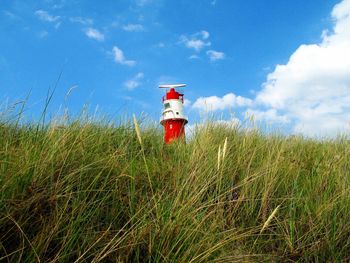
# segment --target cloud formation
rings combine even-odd
[[[333,30],[331,32],[325,31],[322,34],[322,41],[317,44],[301,45],[291,56],[287,64],[277,65],[274,71],[267,76],[267,80],[263,85],[262,90],[257,94],[256,103],[265,107],[268,111],[283,115],[294,122],[293,131],[295,132],[313,136],[318,135],[333,135],[340,131],[349,130],[350,114],[350,0],[344,0],[333,8],[332,15],[334,22]],[[274,116],[270,119],[274,121]]]
[[[130,66],[134,66],[136,63],[136,61],[132,60],[128,60],[126,59],[122,50],[116,46],[114,46],[112,50],[113,57],[115,62],[119,64]]]
[[[193,54],[188,58],[191,59],[196,59],[200,58],[198,54],[204,49],[209,47],[211,46],[211,42],[209,40],[210,35],[208,31],[204,30],[197,32],[189,36],[185,35],[181,35],[179,41],[180,44],[182,44],[189,49],[195,50],[195,54]],[[211,49],[206,51],[206,54],[212,63],[219,60],[223,60],[225,57],[225,53],[223,52]]]
[[[236,107],[246,107],[252,105],[252,101],[251,99],[235,95],[234,93],[229,93],[221,97],[215,96],[205,97],[201,97],[196,100],[193,104],[192,107],[199,110],[211,111],[224,110]]]
[[[92,39],[94,39],[98,41],[104,41],[105,37],[103,33],[102,33],[98,30],[94,28],[90,28],[92,27],[88,28],[85,31],[86,36]]]
[[[55,16],[51,15],[46,11],[42,10],[39,10],[35,11],[35,14],[40,20],[52,23],[57,22],[60,20],[60,16]]]
[[[141,81],[144,77],[144,73],[140,72],[138,73],[131,79],[124,82],[124,86],[129,90],[133,90],[141,85]]]
[[[203,39],[208,39],[210,35],[208,31],[203,30],[197,33],[197,34],[202,36]]]
[[[34,11],[36,12],[34,13],[40,20],[51,23],[52,23],[56,24],[54,25],[57,30],[61,24],[61,17],[59,16],[55,16],[48,13],[47,11],[43,10],[39,9],[41,10]]]
[[[213,50],[209,50],[205,53],[208,55],[210,60],[213,61],[222,60],[226,57],[225,56],[224,52],[221,52]]]
[[[74,23],[78,23],[83,25],[88,26],[93,24],[93,19],[80,17],[72,17],[68,20],[70,20],[70,22]]]
[[[121,28],[125,31],[130,32],[141,32],[145,30],[143,25],[139,24],[126,24],[128,25],[125,25]]]
[[[291,129],[291,133],[299,133],[309,136],[334,136],[341,132],[350,132],[350,6],[350,0],[343,0],[333,8],[331,15],[333,20],[333,27],[331,31],[323,30],[320,43],[300,45],[290,57],[286,64],[279,64],[268,76],[253,100],[229,93],[221,98],[216,96],[200,98],[193,104],[193,108],[211,110],[224,110],[230,107],[248,107],[245,112],[255,116],[257,120],[278,124],[285,124]],[[206,54],[210,55],[208,50]]]
[[[197,52],[201,51],[204,47],[207,47],[211,45],[211,43],[208,39],[210,35],[209,36],[209,32],[208,32],[204,30],[201,31],[196,33],[191,35],[192,36],[181,35],[180,38],[179,42],[185,45],[187,48],[192,49]]]

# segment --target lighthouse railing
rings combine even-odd
[[[185,94],[179,94],[179,100],[183,101],[181,102],[184,103],[184,100],[183,95]],[[162,102],[167,101],[165,100],[169,100],[165,97],[167,96],[165,94],[162,98]]]

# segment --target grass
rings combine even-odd
[[[267,135],[255,130],[245,130],[237,126],[214,125],[210,122],[196,130],[187,144],[163,145],[161,129],[147,125],[140,129],[140,120],[127,120],[119,124],[101,120],[93,120],[83,117],[57,124],[56,122],[19,125],[17,121],[6,121],[4,114],[0,123],[0,262],[243,262],[296,262],[350,261],[350,255],[350,183],[349,162],[350,144],[347,138],[319,141],[298,137],[285,137],[278,135]]]

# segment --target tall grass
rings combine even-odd
[[[212,262],[258,261],[303,262],[345,261],[350,260],[350,199],[349,190],[350,184],[349,161],[350,143],[345,137],[330,141],[318,141],[297,137],[285,137],[277,135],[265,135],[256,130],[245,130],[237,126],[215,125],[209,122],[196,130],[187,144],[163,145],[162,130],[151,126],[140,128],[140,120],[127,120],[117,125],[108,121],[85,118],[55,122],[20,125],[14,121],[6,121],[3,116],[0,125],[0,261],[9,262]]]

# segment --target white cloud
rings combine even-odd
[[[244,107],[252,105],[252,100],[248,98],[237,96],[236,95],[232,93],[228,93],[222,97],[213,96],[207,97],[201,97],[196,100],[193,104],[192,107],[199,110],[214,111],[219,110],[223,110],[228,109],[234,107]]]
[[[291,55],[287,64],[277,65],[272,73],[268,74],[266,82],[262,85],[262,89],[257,92],[254,100],[229,93],[222,97],[214,96],[198,98],[191,106],[196,109],[213,111],[225,110],[231,107],[248,107],[246,113],[253,115],[259,120],[287,125],[291,128],[291,132],[312,136],[334,136],[341,132],[350,133],[350,0],[343,0],[333,8],[332,15],[334,23],[333,29],[329,31],[323,30],[320,43],[312,44],[303,44]],[[189,37],[182,36],[182,43],[189,44],[188,40],[199,40],[204,41],[205,33],[199,32]],[[220,55],[216,54],[212,59],[224,58],[224,54]],[[196,51],[204,47],[199,44]],[[196,45],[188,46],[196,50]],[[208,50],[207,55],[214,54]]]
[[[52,23],[57,22],[60,20],[60,16],[56,16],[50,15],[47,11],[41,10],[37,10],[36,12],[35,10],[35,15],[41,20]]]
[[[183,41],[185,44],[187,48],[191,48],[198,52],[199,51],[204,47],[206,46],[210,46],[211,45],[210,42],[204,42],[203,40],[197,39],[186,39],[186,37],[182,37]]]
[[[250,116],[254,116],[255,119],[261,121],[277,123],[285,124],[290,122],[290,121],[286,115],[280,115],[278,114],[276,109],[270,109],[265,111],[261,110],[253,109],[249,109],[245,112]]]
[[[139,24],[128,24],[126,25],[125,25],[121,28],[124,30],[130,32],[141,32],[145,30],[143,25]]]
[[[191,59],[197,59],[199,58],[198,53],[205,48],[211,46],[211,42],[209,40],[210,35],[208,31],[204,30],[197,32],[189,36],[187,35],[181,35],[179,41],[179,43],[183,44],[186,47],[195,51],[197,54],[193,54],[188,58]],[[213,61],[221,60],[225,58],[225,53],[223,52],[212,50],[207,50],[206,53],[210,60],[210,61],[215,62]]]
[[[92,25],[93,23],[93,19],[80,17],[71,17],[69,20],[73,23],[77,23],[88,26],[88,25]]]
[[[211,44],[207,39],[209,38],[209,34],[207,31],[203,30],[201,31],[196,33],[190,36],[182,35],[180,37],[180,43],[184,44],[187,48],[192,49],[193,49],[197,52],[198,52],[203,49],[203,48],[211,45]]]
[[[144,73],[140,72],[138,73],[131,79],[124,82],[124,86],[129,90],[132,90],[140,86],[141,84],[141,82],[140,82],[144,77]]]
[[[88,28],[85,31],[86,36],[90,38],[94,39],[98,41],[104,41],[105,36],[104,35],[103,33],[102,33],[98,30],[94,28],[90,28],[92,27]]]
[[[225,58],[225,54],[222,52],[217,51],[213,50],[208,50],[206,53],[209,57],[211,61],[215,61],[224,59]]]
[[[123,51],[116,46],[114,46],[112,50],[113,58],[114,56],[114,61],[119,64],[130,66],[134,66],[136,63],[136,61],[132,60],[127,60],[124,55]]]
[[[208,39],[210,35],[208,31],[203,30],[199,33],[201,34],[203,39]]]
[[[254,101],[246,98],[240,97],[241,102],[235,106],[249,107],[246,112],[255,116],[256,119],[274,123],[285,124],[290,128],[292,133],[299,133],[311,136],[334,136],[339,132],[345,132],[350,134],[350,9],[350,0],[343,0],[333,8],[332,15],[334,23],[333,29],[329,31],[323,30],[320,43],[312,44],[303,44],[291,55],[288,63],[277,65],[272,73],[268,74],[266,82],[262,85],[262,89],[256,93]],[[230,93],[221,98],[216,96],[197,99],[192,107],[197,109],[224,110],[235,105],[238,96]]]
[[[138,87],[140,84],[139,82],[133,79],[129,80],[127,80],[124,84],[124,85],[128,90],[132,90]]]
[[[318,135],[335,135],[337,131],[342,131],[349,130],[350,112],[350,0],[344,0],[333,8],[332,17],[334,21],[334,26],[332,32],[322,31],[322,41],[317,44],[301,45],[291,56],[287,64],[283,65],[277,65],[274,71],[267,76],[267,80],[263,85],[262,90],[257,94],[256,103],[265,106],[269,112],[273,112],[277,115],[281,112],[294,122],[293,131],[313,136]]]

